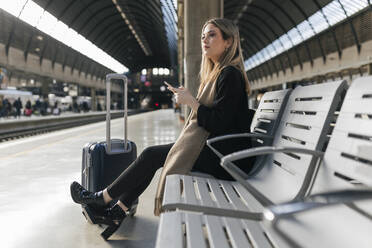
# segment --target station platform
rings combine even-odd
[[[64,112],[60,112],[62,113],[58,115],[54,115],[52,114],[43,116],[41,115],[36,115],[34,114],[30,116],[26,116],[22,115],[19,117],[10,116],[8,117],[1,117],[0,120],[0,124],[3,123],[20,121],[35,120],[43,120],[47,118],[69,117],[80,116],[91,114],[103,114],[107,112],[103,111],[93,111],[76,113],[71,111],[68,111]],[[118,112],[120,112],[119,110],[110,111],[113,113]],[[128,109],[128,113],[129,112],[133,110]]]
[[[31,248],[42,247],[125,247],[142,248],[155,246],[159,218],[153,215],[154,197],[160,170],[159,170],[148,188],[140,198],[137,212],[134,218],[126,218],[119,229],[108,241],[104,241],[99,234],[104,230],[96,225],[92,225],[87,222],[82,214],[80,205],[73,203],[70,195],[69,188],[71,181],[81,181],[81,170],[82,148],[88,142],[105,140],[105,121],[92,124],[6,142],[0,144],[0,239],[0,247],[27,247]],[[128,116],[128,138],[137,144],[138,154],[148,146],[174,142],[180,133],[182,126],[173,110],[169,109],[149,112]],[[111,121],[111,132],[113,138],[123,138],[123,117]]]

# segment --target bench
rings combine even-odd
[[[230,174],[237,178],[238,182],[227,181],[207,178],[193,177],[185,175],[173,175],[167,176],[163,205],[164,211],[181,210],[195,211],[209,214],[262,220],[262,206],[267,206],[276,202],[285,201],[304,196],[311,180],[305,179],[307,174],[312,174],[316,169],[318,160],[317,153],[312,151],[322,149],[327,140],[326,136],[335,110],[339,105],[347,82],[339,81],[331,83],[299,87],[291,92],[284,110],[282,117],[277,119],[278,123],[278,129],[275,133],[273,143],[274,147],[283,147],[306,148],[311,155],[297,155],[288,150],[286,154],[278,153],[271,155],[273,149],[266,146],[250,150],[262,151],[263,159],[259,159],[253,176],[247,175],[235,166],[233,171],[228,168]],[[257,198],[260,206],[255,213],[251,205],[256,203]],[[208,145],[213,148],[209,140]],[[256,113],[261,113],[259,108]],[[248,135],[257,135],[253,133]],[[269,149],[268,151],[261,149]]]
[[[179,211],[163,213],[161,217],[156,247],[180,247],[240,247],[370,247],[372,243],[372,236],[370,232],[372,228],[372,126],[372,76],[355,80],[348,91],[343,104],[320,166],[311,177],[315,179],[309,186],[310,193],[304,197],[283,203],[277,202],[263,208],[264,221],[258,221],[246,219],[207,215],[202,213],[192,213]],[[255,154],[250,149],[223,157],[220,163],[226,168],[233,167],[232,163],[235,159]],[[172,231],[167,233],[166,226],[172,226]]]
[[[176,175],[168,176],[166,182],[163,204],[163,210],[168,211],[179,209],[184,209],[198,211],[203,211],[208,210],[213,212],[215,209],[218,213],[225,214],[229,214],[231,206],[227,205],[224,197],[224,193],[219,186],[219,182],[224,184],[226,181],[217,180],[212,177],[201,176],[197,176],[193,173],[187,176],[181,175]],[[208,145],[220,159],[224,156],[210,144],[216,142],[220,142],[226,139],[246,137],[251,139],[254,146],[272,145],[274,135],[278,127],[291,90],[280,90],[278,91],[266,92],[262,97],[259,105],[253,118],[252,123],[250,128],[252,133],[226,135],[222,137],[217,137],[207,141]],[[257,157],[254,167],[255,171],[259,169],[265,161],[265,156]],[[211,196],[209,192],[213,192],[213,198],[217,201],[210,201]],[[198,184],[198,190],[194,189],[194,184]],[[202,197],[196,197],[202,194]],[[208,197],[203,196],[208,195]]]
[[[303,201],[286,203],[268,208],[265,215],[271,225],[265,225],[270,232],[276,235],[276,243],[284,243],[279,247],[294,247],[300,245],[308,247],[371,247],[372,243],[372,145],[372,77],[358,78],[351,85],[341,110],[329,144],[326,151],[323,162],[320,168],[312,190],[312,195]]]

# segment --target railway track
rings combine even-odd
[[[45,133],[88,124],[103,121],[106,119],[106,113],[95,113],[93,114],[87,114],[66,116],[50,117],[41,118],[37,119],[23,120],[0,123],[0,142],[2,142]],[[124,112],[115,112],[111,113],[111,119],[120,118],[124,116]],[[128,116],[140,113],[146,111],[142,110],[128,110]]]

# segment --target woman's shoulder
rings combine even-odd
[[[228,65],[222,69],[218,79],[218,81],[230,81],[237,82],[235,83],[239,85],[242,83],[237,83],[244,80],[242,74],[240,70],[234,66],[230,65]]]
[[[232,65],[228,65],[224,67],[221,71],[221,73],[228,74],[241,74],[241,71],[236,67]]]

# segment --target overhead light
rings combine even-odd
[[[36,38],[41,41],[43,40],[43,37],[40,35],[39,34]]]
[[[40,51],[40,48],[35,48],[35,51],[38,52]]]

